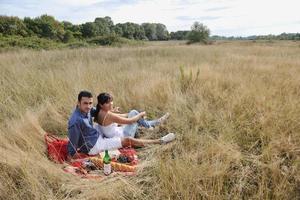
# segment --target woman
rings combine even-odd
[[[135,138],[138,126],[141,126],[147,128],[152,128],[160,124],[164,121],[169,117],[169,112],[162,117],[158,119],[149,121],[142,118],[147,114],[144,112],[140,112],[133,110],[128,113],[124,114],[117,113],[119,108],[113,110],[113,97],[108,93],[100,93],[97,98],[98,101],[96,109],[95,122],[99,123],[96,127],[106,138],[119,137],[128,137]],[[125,126],[117,126],[120,124]]]

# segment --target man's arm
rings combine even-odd
[[[70,156],[74,156],[77,152],[78,144],[81,132],[80,128],[80,124],[78,122],[76,123],[75,123],[71,126],[69,127],[68,132],[69,141],[68,146],[68,152]]]

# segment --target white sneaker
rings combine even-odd
[[[174,133],[170,133],[162,137],[161,138],[160,140],[161,144],[165,144],[170,142],[174,140],[175,140],[175,134]]]
[[[167,113],[160,118],[158,119],[159,123],[162,123],[168,119],[170,115],[171,114],[167,112]]]

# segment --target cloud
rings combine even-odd
[[[190,6],[195,6],[195,5],[207,3],[209,0],[181,0],[177,1],[178,2],[174,1],[179,5]]]
[[[215,20],[221,18],[220,16],[205,16],[197,17],[183,16],[179,16],[175,18],[178,20],[185,21],[202,21]]]
[[[21,4],[18,0],[1,0],[0,3],[2,12],[8,10],[14,10],[12,9],[20,10],[24,10],[24,11],[38,7],[39,3],[39,1],[28,0],[24,0]]]
[[[116,10],[125,5],[128,6],[128,5],[132,5],[136,4],[141,0],[102,0],[104,1],[99,1],[85,6],[83,7],[78,8],[77,10],[92,10],[99,9],[112,10]]]
[[[225,10],[230,8],[232,8],[228,6],[225,6],[221,7],[214,7],[203,10],[208,12],[212,11],[220,11]]]
[[[90,6],[103,6],[107,8],[108,7],[119,7],[125,5],[133,5],[140,1],[138,0],[103,0],[105,1],[101,1],[93,4]]]

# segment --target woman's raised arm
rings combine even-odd
[[[108,116],[109,120],[115,123],[122,124],[131,124],[138,121],[141,118],[147,114],[144,112],[142,112],[135,116],[130,118],[123,117],[118,114],[110,112],[109,111],[107,118]]]

